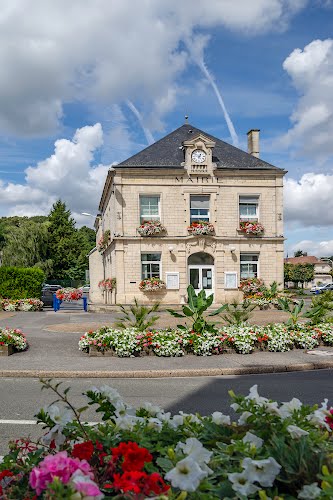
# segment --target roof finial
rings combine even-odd
[[[185,122],[187,125],[188,121],[188,115],[185,115]]]

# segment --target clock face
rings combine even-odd
[[[206,159],[206,153],[203,151],[198,149],[193,151],[191,156],[192,160],[196,163],[203,163]]]

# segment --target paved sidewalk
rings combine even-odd
[[[78,341],[83,332],[104,324],[111,324],[116,319],[109,314],[97,314],[72,311],[54,312],[50,310],[39,313],[18,313],[0,317],[0,327],[7,326],[21,328],[27,336],[30,347],[26,352],[0,358],[0,377],[109,377],[120,378],[153,377],[170,377],[244,374],[249,373],[268,373],[333,368],[333,348],[322,348],[328,355],[309,354],[305,351],[296,349],[286,353],[256,352],[248,355],[232,354],[204,357],[189,355],[178,358],[167,358],[151,356],[139,358],[91,357],[78,350]],[[270,321],[281,321],[279,311],[269,311]]]

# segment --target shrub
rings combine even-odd
[[[9,299],[24,299],[33,297],[37,298],[41,298],[42,285],[45,279],[44,273],[41,269],[35,268],[28,268],[8,267],[4,266],[0,268],[0,296]]]

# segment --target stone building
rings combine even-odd
[[[259,159],[259,130],[248,131],[248,153],[230,145],[186,123],[170,134],[109,170],[95,223],[97,234],[97,246],[90,254],[90,299],[93,308],[99,304],[131,303],[135,296],[141,303],[157,300],[167,304],[177,304],[185,302],[187,285],[191,282],[196,290],[205,289],[208,294],[213,293],[215,302],[221,303],[239,296],[238,286],[241,278],[258,276],[268,284],[275,280],[283,284],[283,178],[285,171]],[[166,288],[148,292],[139,288],[141,280],[155,277],[165,281]],[[116,287],[111,291],[97,286],[101,280],[116,278]],[[152,228],[152,232],[161,231],[150,236],[141,235]],[[153,221],[148,228],[146,221]],[[251,234],[251,228],[259,234]]]

